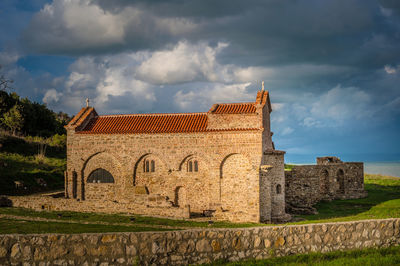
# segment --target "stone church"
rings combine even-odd
[[[188,218],[192,216],[211,216],[217,220],[227,220],[235,222],[274,222],[287,221],[291,216],[285,212],[285,189],[290,189],[295,194],[297,190],[285,183],[284,152],[275,149],[270,128],[270,114],[272,110],[268,91],[258,90],[255,102],[214,104],[208,112],[194,113],[107,115],[99,116],[93,107],[87,106],[78,113],[67,126],[67,170],[65,174],[65,196],[70,203],[63,203],[63,208],[81,211],[120,212],[180,218]],[[300,197],[309,197],[304,190]],[[315,189],[309,192],[316,193]],[[331,184],[336,182],[333,178]]]

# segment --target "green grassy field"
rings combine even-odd
[[[48,190],[52,190],[62,188],[64,180],[63,174],[66,165],[65,152],[64,148],[52,146],[47,146],[45,158],[38,156],[39,150],[39,143],[21,138],[0,134],[0,194],[11,195],[17,195],[26,194],[39,191]],[[13,181],[23,181],[26,188],[16,189]],[[47,183],[46,187],[40,186],[35,180],[41,178]]]
[[[155,231],[166,231],[171,229],[162,228],[154,227],[146,227],[134,225],[129,226],[115,225],[89,224],[70,223],[64,222],[33,221],[29,221],[16,219],[0,218],[0,234],[16,234],[14,233],[23,234],[50,233],[64,233],[68,234],[83,233],[90,233],[113,232],[132,232]]]
[[[229,263],[222,261],[207,265],[227,265],[231,266],[248,265],[286,265],[288,266],[293,265],[300,266],[304,265],[331,266],[354,265],[372,266],[395,265],[400,265],[400,246],[393,247],[376,249],[368,249],[349,251],[338,251],[326,253],[313,253],[300,255],[296,255],[260,260],[253,260]]]
[[[298,215],[302,218],[306,220],[294,224],[297,224],[316,222],[328,222],[345,221],[369,219],[379,219],[396,217],[400,217],[400,178],[396,177],[383,176],[379,175],[373,175],[365,174],[365,188],[368,192],[368,197],[362,199],[346,200],[336,200],[329,202],[320,202],[315,206],[319,213],[315,215]]]

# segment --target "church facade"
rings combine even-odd
[[[266,222],[285,221],[290,217],[285,211],[285,189],[284,152],[275,150],[270,129],[270,119],[271,105],[268,91],[259,90],[254,102],[214,104],[208,112],[200,113],[110,115],[99,116],[94,108],[88,106],[82,109],[67,126],[67,170],[65,174],[65,196],[72,201],[79,201],[79,206],[98,206],[98,211],[111,212],[116,211],[165,216],[177,218],[187,218],[191,215],[201,215],[212,216],[218,220],[227,220],[235,222]]]

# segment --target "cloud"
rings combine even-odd
[[[371,107],[372,103],[370,95],[356,87],[351,87],[343,88],[339,85],[338,85],[321,96],[319,100],[312,104],[311,113],[314,117],[322,119],[324,118],[332,120],[340,124],[345,120],[354,119],[358,119],[368,117],[372,115],[374,111]]]
[[[216,47],[211,47],[206,43],[201,43],[193,45],[186,42],[179,42],[176,46],[169,50],[158,51],[151,54],[151,56],[138,67],[136,74],[137,78],[144,81],[155,84],[173,84],[196,81],[229,81],[228,73],[231,66],[227,65],[223,66],[218,63],[216,59],[217,54],[229,44],[225,43],[218,43]]]
[[[215,103],[234,102],[253,101],[255,96],[255,95],[249,92],[248,88],[252,83],[243,83],[241,84],[234,84],[230,85],[220,84],[214,84],[206,86],[207,87],[198,88],[185,92],[181,90],[176,93],[174,97],[175,104],[182,110],[186,111],[193,110],[193,107],[200,108],[206,110],[211,107],[211,104]]]
[[[153,43],[158,43],[173,36],[185,34],[190,32],[197,27],[195,23],[184,18],[179,18],[159,17],[145,10],[131,6],[112,12],[103,8],[90,0],[56,0],[44,6],[33,18],[31,22],[23,34],[23,40],[30,49],[37,52],[43,52],[52,54],[56,53],[79,54],[85,53],[94,54],[105,51],[109,49],[133,48],[144,49],[148,47]]]
[[[385,70],[387,74],[392,74],[396,73],[396,68],[392,67],[389,65],[385,65],[384,70]]]
[[[58,92],[54,89],[49,89],[51,90],[47,90],[42,100],[43,100],[43,102],[47,104],[51,103],[55,103],[59,102],[59,100],[62,96],[63,94],[59,92]]]
[[[12,65],[16,63],[20,57],[19,53],[18,53],[15,51],[11,50],[11,51],[7,49],[6,51],[0,52],[0,66],[2,67],[6,67],[10,65]]]
[[[282,136],[288,135],[292,133],[293,131],[294,133],[294,129],[290,127],[285,127],[281,133]]]

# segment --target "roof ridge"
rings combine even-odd
[[[164,116],[181,115],[194,115],[207,114],[207,112],[194,112],[190,113],[147,113],[139,114],[141,113],[131,114],[120,114],[104,115],[100,115],[97,117],[120,117],[137,116],[161,116],[166,115]]]
[[[217,103],[215,104],[222,105],[231,105],[235,104],[239,105],[250,104],[255,104],[255,102],[241,102],[237,103]]]

